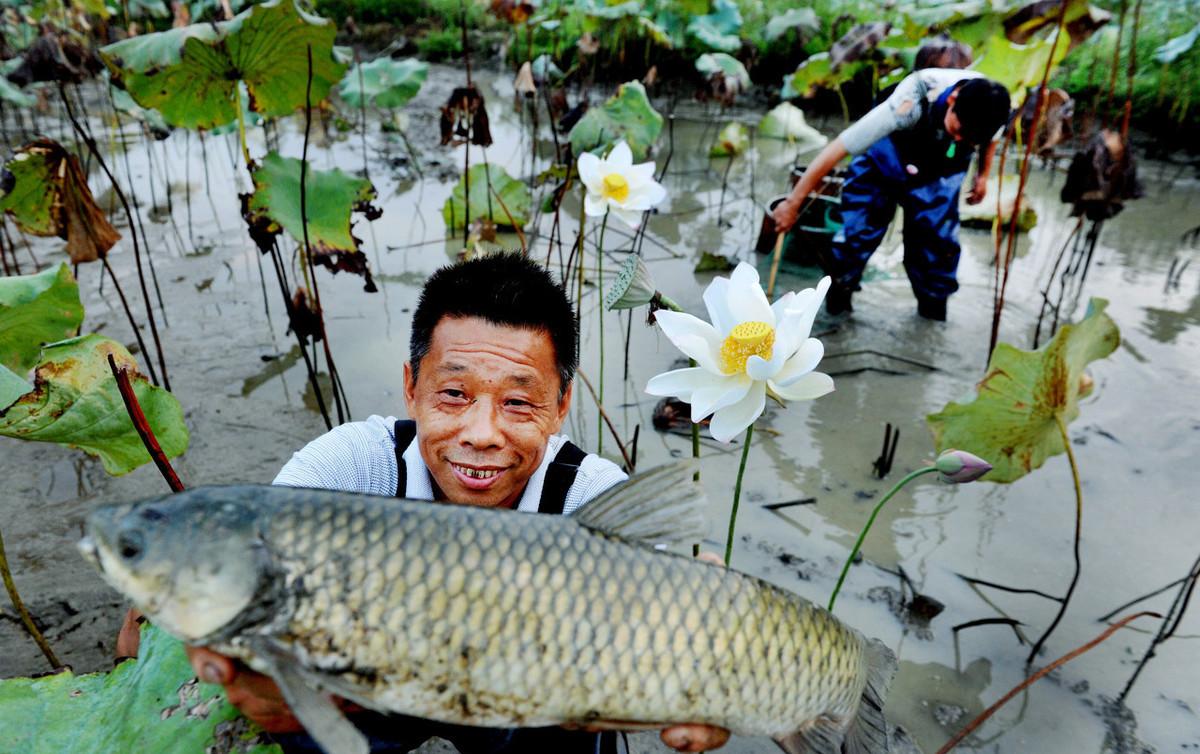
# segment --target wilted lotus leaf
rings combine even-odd
[[[323,101],[332,86],[340,80],[346,68],[333,55],[334,23],[299,10],[294,0],[272,0],[251,7],[230,20],[213,24],[197,24],[132,38],[103,47],[99,53],[117,82],[124,86],[141,106],[158,110],[169,124],[189,128],[210,128],[236,121],[238,82],[243,81],[248,89],[250,109],[268,117],[284,116],[304,106],[307,77],[307,51],[311,46],[313,66],[312,103]]]
[[[165,454],[171,458],[186,451],[189,437],[179,402],[166,390],[153,386],[136,371],[136,363],[126,349],[117,342],[94,333],[45,346],[36,367],[34,389],[0,411],[0,435],[26,440],[52,442],[79,449],[99,457],[109,474],[122,475],[151,460],[127,413],[106,357],[112,354],[118,366],[128,367],[134,391],[146,417]]]
[[[780,97],[787,99],[798,97],[811,98],[819,88],[835,88],[852,79],[860,68],[861,64],[846,64],[835,69],[829,53],[821,52],[810,56],[799,65],[794,73],[787,77]]]
[[[83,321],[84,311],[80,301],[77,284],[67,264],[63,263],[56,268],[51,268],[37,274],[0,277],[0,364],[20,374],[28,372],[36,363],[44,343],[59,341],[74,335]]]
[[[577,155],[587,151],[604,151],[622,139],[628,143],[635,161],[646,160],[650,149],[656,142],[663,126],[663,117],[652,108],[642,83],[635,81],[620,85],[617,92],[600,107],[591,107],[570,130],[569,137],[573,152]]]
[[[376,290],[365,257],[359,248],[360,240],[351,234],[352,212],[361,212],[369,220],[377,218],[381,212],[369,203],[377,194],[369,181],[351,176],[338,169],[323,171],[307,169],[305,185],[308,239],[316,262],[334,271],[343,270],[364,276],[366,291]],[[255,192],[241,195],[243,216],[250,228],[251,235],[264,253],[269,251],[276,235],[284,228],[299,243],[304,243],[304,224],[302,220],[300,196],[301,161],[271,152],[252,171]]]
[[[295,292],[288,310],[289,320],[288,332],[295,332],[303,343],[307,343],[310,339],[315,342],[322,340],[322,322],[320,312],[316,306],[315,302],[310,302],[304,288],[298,288]]]
[[[67,250],[73,264],[94,261],[107,253],[120,237],[95,202],[77,157],[55,141],[43,138],[21,147],[5,165],[3,183],[9,190],[0,197],[0,209],[6,211],[25,232],[41,236],[57,236],[67,241]]]
[[[1025,351],[1004,343],[998,344],[992,355],[987,373],[977,387],[978,395],[970,404],[950,403],[941,412],[926,416],[939,452],[951,448],[964,450],[986,459],[995,466],[984,481],[1011,482],[1040,467],[1049,456],[1065,451],[1057,421],[1066,425],[1079,415],[1078,400],[1086,391],[1085,368],[1092,361],[1109,356],[1120,343],[1117,325],[1103,312],[1108,302],[1094,297],[1082,322],[1063,326],[1050,342],[1037,351]]]
[[[730,53],[737,51],[741,46],[741,41],[738,35],[743,22],[738,5],[732,0],[714,0],[711,13],[693,17],[687,26],[686,32],[707,48]]]
[[[847,63],[851,63],[859,60],[875,49],[887,36],[891,28],[891,23],[880,21],[858,24],[852,28],[835,43],[830,50],[830,62],[835,70]]]
[[[416,95],[427,78],[428,64],[413,58],[399,60],[383,57],[351,68],[342,79],[339,85],[339,95],[351,106],[358,107],[363,101],[384,108],[394,108],[403,106]]]
[[[1039,0],[1023,6],[1003,21],[1005,36],[1014,44],[1027,44],[1040,32],[1049,32],[1052,36],[1061,15],[1072,49],[1089,37],[1111,19],[1111,12],[1092,6],[1087,0],[1066,0],[1066,10],[1062,10],[1062,0]]]
[[[535,4],[524,0],[492,0],[490,8],[493,15],[502,20],[514,25],[518,25],[526,23],[536,10]]]
[[[698,58],[695,64],[697,71],[707,78],[710,91],[706,94],[726,106],[731,106],[737,94],[750,88],[751,82],[750,77],[744,65],[734,57],[725,53],[706,53]]]
[[[493,143],[484,99],[477,89],[473,86],[455,88],[446,102],[441,108],[440,127],[441,145],[457,146],[468,143],[486,147]]]
[[[443,216],[447,228],[452,232],[463,228],[482,218],[500,227],[521,228],[528,222],[532,196],[524,183],[513,178],[501,166],[478,164],[472,166],[468,172],[466,180],[461,179],[443,205]],[[469,212],[465,199],[469,182]]]
[[[18,65],[6,77],[13,83],[23,87],[35,82],[55,82],[76,83],[80,82],[99,69],[99,63],[91,50],[75,32],[67,31],[60,32],[46,31],[34,41],[23,54]]]
[[[728,124],[718,133],[716,141],[710,150],[709,157],[722,157],[739,155],[749,147],[749,133],[744,125],[735,121]]]
[[[279,746],[261,743],[256,731],[225,698],[220,686],[198,683],[181,643],[149,622],[143,627],[138,659],[126,660],[109,672],[78,675],[68,671],[37,678],[11,678],[0,681],[0,741],[5,741],[6,749],[31,754],[58,754],[62,752],[207,752],[211,754],[281,754]]]

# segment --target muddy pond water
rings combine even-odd
[[[1046,647],[1043,664],[1094,637],[1106,626],[1097,619],[1128,600],[1181,577],[1197,555],[1200,431],[1200,264],[1187,266],[1174,286],[1167,273],[1198,254],[1179,238],[1200,220],[1200,187],[1193,173],[1151,164],[1142,166],[1148,194],[1104,227],[1080,295],[1067,295],[1063,318],[1080,318],[1089,296],[1105,297],[1123,338],[1119,350],[1091,367],[1096,386],[1070,429],[1084,483],[1083,574],[1070,610]],[[874,257],[851,318],[816,321],[837,391],[814,402],[767,408],[750,451],[733,565],[823,604],[870,508],[897,478],[931,460],[934,445],[923,416],[968,396],[984,371],[991,318],[992,242],[989,232],[964,230],[960,283],[944,325],[920,319],[902,265],[901,235],[895,227]],[[970,586],[959,575],[1060,594],[1070,580],[1074,503],[1068,459],[1060,455],[1012,485],[915,483],[892,500],[866,541],[864,561],[852,569],[837,608],[839,617],[896,649],[901,664],[885,712],[930,752],[1024,677],[1028,647],[1004,624],[951,631],[962,622],[1005,616],[1022,621],[1024,636],[1035,639],[1053,616],[1055,604],[1035,596]],[[164,350],[191,431],[191,448],[175,464],[186,484],[269,481],[293,451],[324,430],[273,279],[262,289],[259,254],[240,219],[237,193],[249,189],[233,135],[200,139],[180,132],[152,145],[128,122],[110,141],[126,151],[165,302]],[[364,293],[361,278],[319,272],[329,337],[355,419],[402,413],[401,378],[415,297],[427,275],[456,257],[462,240],[449,238],[440,211],[461,170],[464,149],[437,147],[436,109],[463,73],[435,66],[421,94],[404,109],[423,175],[413,172],[403,143],[371,116],[365,150],[383,217],[357,226],[380,292]],[[82,517],[92,505],[165,492],[153,466],[111,479],[94,459],[60,447],[0,440],[0,523],[19,586],[62,658],[80,672],[108,667],[123,604],[74,553]],[[1158,626],[1145,618],[1030,688],[979,729],[961,748],[989,752],[1187,751],[1200,749],[1200,615],[1194,610],[1141,676],[1128,701],[1132,719],[1109,710]],[[764,202],[784,191],[795,146],[760,139],[732,167],[722,204],[723,161],[706,157],[713,137],[727,119],[757,123],[761,109],[711,109],[684,99],[655,101],[661,111],[675,110],[673,151],[665,131],[655,155],[661,165],[670,152],[666,202],[651,219],[642,252],[660,288],[689,311],[703,315],[702,291],[713,275],[692,272],[703,251],[768,264],[753,252]],[[642,468],[690,453],[690,438],[652,428],[655,400],[641,391],[649,377],[672,367],[680,355],[656,329],[644,325],[644,310],[632,318],[606,314],[605,404],[622,438],[639,426],[638,463]],[[1039,168],[1031,173],[1027,195],[1041,220],[1018,244],[1000,338],[1028,349],[1050,269],[1074,221],[1056,198],[1063,173]],[[548,167],[549,135],[542,117],[538,161],[532,168],[529,123],[514,111],[508,74],[479,73],[496,140],[486,159],[523,179]],[[595,224],[589,224],[582,341],[582,367],[594,383],[598,375],[599,290],[627,255],[632,237],[614,221],[605,238],[604,279],[596,281]],[[703,483],[710,497],[710,550],[721,550],[740,448],[704,437]],[[88,330],[133,343],[132,332],[95,264],[79,270]],[[316,168],[363,169],[362,137],[316,123],[310,150]],[[4,605],[0,615],[0,676],[41,672],[45,663]],[[893,610],[901,594],[897,568],[946,608],[927,625],[915,625]],[[576,442],[594,449],[599,429],[594,402],[578,390],[567,429]],[[884,481],[872,474],[886,422],[901,429],[894,467]],[[299,158],[304,121],[299,118],[279,124],[280,151]],[[527,231],[534,256],[546,260],[551,217],[541,214]],[[128,291],[136,291],[130,245],[123,240],[111,258]],[[785,268],[781,290],[815,285],[816,270]],[[578,195],[563,204],[564,252],[578,226]],[[42,266],[65,259],[60,242],[33,240]],[[733,739],[728,752],[773,752],[769,740]],[[664,751],[653,734],[637,734],[634,751]],[[264,154],[263,130],[253,129],[249,149]],[[807,498],[816,502],[773,510],[767,504]],[[1173,591],[1144,603],[1165,612]],[[604,453],[619,461],[614,441],[604,436]],[[125,158],[113,161],[128,186]],[[842,123],[815,121],[830,134]],[[92,128],[110,133],[97,115]]]

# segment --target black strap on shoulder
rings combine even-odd
[[[560,449],[547,469],[539,505],[538,512],[561,515],[564,509],[566,496],[576,477],[579,467],[588,454],[568,440]]]
[[[397,420],[394,427],[395,453],[397,464],[397,482],[396,497],[405,497],[406,493],[407,471],[403,454],[415,437],[416,431],[416,423],[411,420]]]

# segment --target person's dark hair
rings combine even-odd
[[[1010,117],[1011,97],[1009,91],[1002,85],[985,77],[967,80],[959,89],[953,109],[961,125],[964,140],[975,145],[985,145],[1001,127],[1007,124]]]
[[[562,397],[573,378],[578,364],[577,329],[573,308],[564,291],[543,267],[527,258],[514,253],[497,253],[440,268],[430,277],[423,288],[413,318],[410,346],[410,362],[414,383],[417,377],[421,361],[429,351],[434,328],[444,318],[478,317],[494,324],[545,331],[550,338],[554,349]]]

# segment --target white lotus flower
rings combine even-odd
[[[782,400],[812,400],[834,390],[831,376],[813,371],[825,353],[821,341],[810,336],[813,322],[831,282],[827,276],[813,289],[787,293],[771,306],[763,292],[756,269],[743,261],[735,269],[730,278],[714,278],[703,296],[712,324],[685,313],[660,311],[655,314],[659,327],[678,349],[698,363],[698,367],[670,371],[651,378],[645,390],[651,395],[676,397],[690,404],[693,422],[711,415],[710,434],[719,441],[727,442],[743,432],[763,413],[768,392]]]
[[[587,216],[603,216],[609,210],[631,227],[636,229],[640,223],[643,212],[653,208],[664,200],[667,194],[665,188],[654,180],[655,163],[649,162],[633,165],[631,148],[621,139],[604,159],[586,151],[578,157],[577,166],[580,178],[586,189],[584,209]]]

